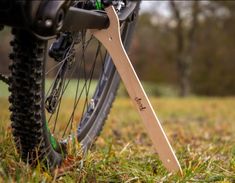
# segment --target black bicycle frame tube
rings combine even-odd
[[[78,31],[82,29],[104,29],[108,27],[109,25],[109,20],[106,14],[101,12],[88,10],[79,9],[79,8],[70,7],[67,13],[65,18],[64,23],[62,30],[67,31],[72,31],[70,32],[77,31]],[[135,8],[137,3],[138,2],[133,2],[118,14],[120,22],[122,22],[126,20],[131,14]]]
[[[57,32],[62,31],[76,32],[82,29],[106,29],[109,25],[109,21],[107,16],[104,12],[93,10],[86,10],[73,7],[70,7],[72,1],[68,0],[49,1],[23,0],[0,0],[0,25],[7,25],[12,27],[16,27],[30,30],[41,38],[46,39],[49,37],[56,35]],[[126,20],[131,14],[136,6],[136,2],[131,2],[119,15],[120,22]]]

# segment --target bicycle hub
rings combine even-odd
[[[67,0],[53,1],[47,0],[43,1],[27,0],[0,0],[0,25],[7,25],[13,27],[26,29],[31,30],[37,34],[41,36],[50,36],[54,35],[62,28],[65,15],[72,2],[71,0]]]

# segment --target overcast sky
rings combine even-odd
[[[153,9],[153,7],[151,7],[151,1],[142,1],[141,4],[141,10],[144,11],[142,10],[146,11],[145,10]]]
[[[167,17],[168,17],[170,13],[167,6],[167,1],[158,1],[148,0],[150,1],[145,0],[141,2],[141,5],[140,12],[150,11],[154,11],[155,8],[158,12],[159,13]]]

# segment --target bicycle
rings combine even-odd
[[[22,159],[32,165],[36,165],[39,161],[45,164],[52,170],[61,165],[70,143],[78,140],[82,145],[83,152],[89,149],[101,131],[116,95],[120,80],[119,73],[130,96],[141,116],[160,158],[167,169],[172,172],[180,171],[182,173],[180,165],[154,111],[125,51],[129,46],[139,10],[140,1],[114,0],[40,1],[24,1],[12,0],[2,2],[4,7],[0,12],[0,24],[13,26],[12,33],[15,39],[10,43],[13,48],[10,58],[13,62],[10,66],[11,76],[7,78],[1,75],[0,79],[8,83],[11,94],[9,98],[13,134],[16,146]],[[67,104],[63,99],[70,83],[75,84],[73,102]],[[47,43],[52,39],[48,54],[56,63],[52,68],[46,71],[47,57]],[[63,112],[67,112],[67,107],[72,110],[66,124],[57,121],[64,121]],[[46,79],[52,71],[53,81]],[[60,110],[62,105],[66,105],[64,110]],[[11,17],[17,15],[17,21]],[[66,95],[71,95],[72,91],[68,91]],[[79,121],[78,125],[74,123]]]
[[[85,152],[92,144],[101,131],[117,92],[120,79],[109,55],[102,47],[101,43],[95,41],[93,36],[89,34],[88,29],[100,29],[107,28],[109,21],[104,9],[105,6],[113,5],[118,13],[120,21],[122,22],[122,38],[126,49],[129,47],[131,38],[138,12],[140,2],[122,0],[110,1],[89,0],[87,1],[67,1],[63,0],[57,1],[20,1],[9,0],[1,2],[0,11],[0,23],[2,28],[6,25],[11,26],[14,39],[11,43],[13,50],[10,56],[12,63],[10,67],[11,74],[9,78],[1,75],[1,79],[9,84],[10,98],[9,96],[13,136],[18,151],[22,159],[30,164],[35,165],[38,159],[46,164],[52,169],[62,164],[66,151],[66,143],[75,136],[82,145]],[[73,103],[71,102],[72,109],[71,114],[67,122],[64,126],[65,131],[58,130],[58,120],[64,122],[61,109],[63,104],[62,100],[70,83],[76,83],[76,90]],[[48,41],[54,37],[49,49],[49,55],[54,61],[56,65],[48,71],[45,70],[47,49]],[[49,82],[45,79],[51,72],[55,72],[54,80],[50,82],[51,87],[44,87]],[[94,60],[86,60],[87,54],[94,54]],[[79,121],[76,136],[74,132],[75,121]],[[95,53],[88,49],[92,47],[96,46]],[[94,77],[97,80],[95,88],[93,82]],[[75,112],[80,114],[80,119],[74,119],[78,118]],[[75,76],[77,81],[72,80]],[[79,51],[79,59],[77,54]]]

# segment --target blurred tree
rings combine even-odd
[[[234,75],[235,65],[234,59],[235,55],[235,1],[175,1],[159,1],[151,2],[153,9],[141,15],[139,21],[132,51],[132,56],[135,61],[135,66],[141,78],[159,83],[164,83],[178,85],[181,90],[180,95],[187,95],[191,87],[191,92],[195,94],[206,95],[235,95],[235,79]]]
[[[192,81],[193,90],[196,94],[205,95],[217,95],[222,96],[235,94],[235,78],[234,76],[235,64],[234,60],[235,56],[234,48],[235,49],[235,2],[233,1],[209,1],[203,5],[203,14],[202,21],[200,21],[200,28],[198,31],[197,39],[198,45],[194,54],[194,59],[198,61],[193,64],[192,78],[191,83]]]
[[[174,36],[171,31],[167,26],[168,25],[163,25],[155,24],[153,18],[156,15],[149,13],[143,13],[139,18],[139,19],[130,54],[131,60],[134,62],[134,66],[137,72],[141,79],[149,81],[153,81],[159,83],[163,83],[173,85],[177,82],[177,68],[173,58],[174,56],[174,49],[175,45]]]
[[[181,1],[176,2],[175,0],[171,0],[170,3],[171,8],[174,19],[176,23],[175,33],[176,37],[177,45],[176,51],[177,50],[176,54],[179,74],[180,84],[180,94],[181,96],[185,96],[189,95],[190,91],[190,79],[191,67],[193,60],[193,53],[196,42],[195,39],[195,35],[196,31],[198,28],[198,16],[200,12],[199,7],[199,5],[200,1],[189,1],[186,3]],[[184,8],[180,8],[180,6],[185,5],[185,4],[190,7],[186,7],[191,11],[186,15],[188,16],[182,16],[183,12],[185,9]],[[185,22],[189,19],[192,21]]]

